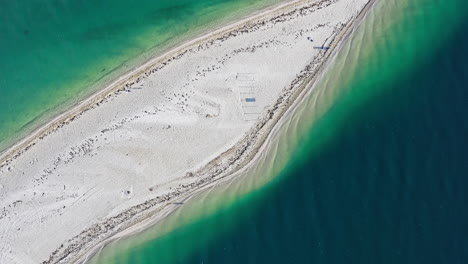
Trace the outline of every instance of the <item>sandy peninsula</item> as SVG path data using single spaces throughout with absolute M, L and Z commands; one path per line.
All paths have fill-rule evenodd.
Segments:
M 163 212 L 171 203 L 232 174 L 249 163 L 267 139 L 270 132 L 292 104 L 316 78 L 330 58 L 338 50 L 343 39 L 350 34 L 374 1 L 370 0 L 298 0 L 278 6 L 188 42 L 126 74 L 107 87 L 69 111 L 59 116 L 2 154 L 0 161 L 0 263 L 81 263 L 85 255 L 102 242 L 149 217 L 154 217 Z

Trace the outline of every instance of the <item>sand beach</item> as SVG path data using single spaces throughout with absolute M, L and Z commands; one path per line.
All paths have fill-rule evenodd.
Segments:
M 0 158 L 0 230 L 2 237 L 0 244 L 0 263 L 80 263 L 87 254 L 106 240 L 149 218 L 166 214 L 170 205 L 231 175 L 251 162 L 260 147 L 268 141 L 268 135 L 292 104 L 310 88 L 323 69 L 366 13 L 374 1 L 370 0 L 299 0 L 280 5 L 190 41 L 150 61 L 128 73 L 77 106 L 56 118 L 4 152 Z

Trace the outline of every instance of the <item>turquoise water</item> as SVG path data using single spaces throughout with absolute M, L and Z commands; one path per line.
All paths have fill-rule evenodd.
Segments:
M 133 2 L 119 0 L 115 1 L 106 0 L 86 1 L 55 0 L 51 1 L 29 0 L 25 1 L 2 1 L 0 15 L 0 151 L 10 144 L 12 140 L 36 127 L 71 104 L 91 93 L 120 74 L 153 55 L 189 37 L 200 33 L 206 28 L 221 24 L 260 8 L 280 2 L 276 0 L 179 0 L 175 1 L 163 0 L 154 1 L 148 0 Z
M 156 226 L 161 232 L 148 231 L 149 235 L 121 240 L 104 249 L 92 263 L 468 263 L 468 214 L 467 210 L 468 164 L 468 119 L 468 4 L 460 0 L 452 1 L 430 0 L 402 1 L 381 1 L 364 25 L 340 54 L 334 66 L 318 88 L 338 91 L 333 103 L 319 119 L 312 118 L 315 108 L 299 113 L 300 119 L 311 127 L 287 129 L 295 136 L 278 133 L 277 152 L 270 155 L 267 167 L 288 158 L 288 164 L 277 171 L 265 169 L 256 171 L 256 176 L 271 178 L 268 183 L 246 194 L 239 195 L 239 186 L 245 187 L 254 179 L 242 178 L 247 184 L 226 186 L 218 193 L 202 195 L 197 202 L 190 203 Z M 319 89 L 316 96 L 320 99 L 328 96 Z M 231 192 L 238 195 L 233 203 Z M 214 208 L 212 198 L 218 199 Z M 285 156 L 282 151 L 293 153 Z

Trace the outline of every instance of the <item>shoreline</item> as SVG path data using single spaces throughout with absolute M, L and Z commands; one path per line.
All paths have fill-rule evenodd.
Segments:
M 241 12 L 237 11 L 229 13 L 228 18 L 223 18 L 194 29 L 187 32 L 168 41 L 160 46 L 156 45 L 144 51 L 135 58 L 131 58 L 123 61 L 120 66 L 114 68 L 109 72 L 96 79 L 94 83 L 85 86 L 84 91 L 78 92 L 76 98 L 67 100 L 60 104 L 51 108 L 23 125 L 16 135 L 12 137 L 8 137 L 2 142 L 0 142 L 0 169 L 5 161 L 3 157 L 9 153 L 12 148 L 19 147 L 17 145 L 46 126 L 60 116 L 65 115 L 73 109 L 77 108 L 85 101 L 96 96 L 105 89 L 121 76 L 136 70 L 140 66 L 166 54 L 174 51 L 194 40 L 205 36 L 210 32 L 214 32 L 238 22 L 253 17 L 269 10 L 299 0 L 262 0 L 258 7 L 250 7 L 245 8 L 247 15 L 243 15 Z
M 17 263 L 79 263 L 87 260 L 93 249 L 102 247 L 104 241 L 140 228 L 142 223 L 150 223 L 154 218 L 162 219 L 172 211 L 170 204 L 179 199 L 189 199 L 193 195 L 234 177 L 251 166 L 255 166 L 255 161 L 271 142 L 272 134 L 287 121 L 287 117 L 313 88 L 346 40 L 376 0 L 299 0 L 280 4 L 182 44 L 161 55 L 155 57 L 116 79 L 109 85 L 57 117 L 13 148 L 2 156 L 4 162 L 0 164 L 2 197 L 0 219 L 5 230 L 17 230 L 3 237 L 1 260 Z M 51 237 L 44 243 L 38 243 L 37 237 Z M 250 96 L 258 101 L 254 104 L 248 102 Z
M 11 139 L 13 143 L 0 152 L 0 169 L 7 166 L 10 162 L 35 145 L 35 141 L 43 138 L 62 126 L 67 124 L 85 112 L 97 106 L 105 100 L 123 91 L 132 85 L 125 86 L 145 74 L 151 68 L 160 64 L 166 65 L 188 50 L 212 39 L 215 40 L 216 36 L 224 34 L 242 26 L 253 22 L 265 16 L 272 15 L 273 13 L 292 6 L 307 2 L 307 0 L 288 0 L 283 2 L 264 8 L 234 22 L 230 22 L 210 32 L 206 29 L 201 30 L 202 33 L 198 34 L 194 37 L 183 40 L 180 44 L 176 44 L 172 47 L 164 48 L 162 52 L 143 61 L 128 71 L 124 72 L 119 78 L 110 78 L 108 85 L 104 82 L 104 88 L 98 89 L 82 99 L 76 102 L 71 103 L 68 110 L 58 111 L 58 114 L 52 114 L 52 118 L 40 125 L 24 136 L 17 139 Z
M 361 23 L 376 0 L 370 0 L 353 20 L 348 22 L 333 39 L 328 52 L 324 51 L 317 67 L 308 66 L 302 74 L 292 82 L 290 89 L 285 89 L 277 101 L 255 125 L 240 142 L 198 170 L 193 174 L 209 176 L 197 181 L 193 186 L 189 186 L 186 192 L 168 194 L 156 201 L 155 198 L 128 209 L 126 213 L 132 211 L 130 217 L 125 217 L 125 212 L 115 216 L 126 218 L 112 228 L 111 232 L 97 233 L 89 229 L 97 237 L 106 234 L 104 239 L 100 238 L 100 242 L 95 242 L 93 246 L 82 244 L 83 248 L 75 247 L 69 252 L 64 251 L 62 256 L 54 260 L 54 254 L 49 260 L 42 263 L 59 263 L 65 259 L 74 263 L 85 263 L 101 248 L 111 241 L 120 237 L 127 236 L 140 232 L 171 213 L 176 208 L 170 208 L 168 201 L 173 202 L 188 199 L 200 192 L 235 176 L 254 163 L 256 157 L 256 153 L 266 147 L 272 131 L 280 126 L 283 117 L 300 103 L 306 94 L 310 93 L 320 77 L 325 71 L 329 64 L 340 50 L 342 46 L 352 33 Z M 166 203 L 162 207 L 151 211 L 157 204 Z M 114 217 L 111 222 L 118 222 Z M 54 253 L 59 253 L 60 248 Z M 75 252 L 77 256 L 72 256 Z

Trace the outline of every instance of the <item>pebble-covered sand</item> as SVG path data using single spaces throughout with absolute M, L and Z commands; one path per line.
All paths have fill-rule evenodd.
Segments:
M 0 171 L 0 263 L 68 263 L 105 239 L 152 214 L 193 191 L 229 175 L 249 162 L 275 125 L 294 100 L 314 78 L 359 16 L 372 0 L 327 0 L 305 1 L 301 0 L 284 5 L 212 34 L 164 56 L 118 82 L 113 89 L 90 100 L 76 112 L 70 113 L 66 118 L 49 125 L 48 129 L 3 156 Z

